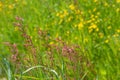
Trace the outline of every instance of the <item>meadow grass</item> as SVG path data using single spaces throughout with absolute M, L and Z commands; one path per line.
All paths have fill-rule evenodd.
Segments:
M 4 77 L 10 80 L 16 80 L 14 79 L 21 80 L 119 80 L 120 78 L 120 38 L 120 0 L 62 0 L 9 0 L 0 0 L 0 58 L 0 78 Z

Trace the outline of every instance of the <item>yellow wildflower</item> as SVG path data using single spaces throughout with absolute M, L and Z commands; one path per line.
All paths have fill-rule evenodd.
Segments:
M 103 36 L 103 33 L 100 32 L 99 35 L 100 38 L 103 38 L 104 34 Z
M 93 20 L 89 20 L 85 23 L 91 23 L 92 21 Z
M 35 39 L 35 42 L 37 42 L 37 39 Z
M 92 1 L 97 2 L 99 0 L 94 0 Z
M 88 39 L 86 37 L 84 40 L 84 43 L 87 43 L 88 41 Z
M 99 30 L 99 29 L 96 24 L 92 23 L 90 27 L 88 27 L 89 31 L 89 33 L 90 33 L 95 30 L 97 33 Z
M 15 0 L 15 2 L 18 2 L 18 0 Z
M 109 6 L 107 2 L 105 2 L 104 5 L 106 7 L 108 7 Z
M 55 37 L 58 38 L 58 34 L 59 36 L 58 32 Z
M 13 9 L 13 5 L 12 4 L 8 6 L 9 9 Z
M 81 14 L 81 11 L 80 10 L 76 10 L 75 13 L 77 14 Z
M 111 29 L 111 26 L 108 26 L 107 29 Z
M 66 10 L 65 9 L 63 15 L 66 16 L 68 15 L 68 11 Z
M 70 22 L 73 18 L 71 15 L 67 20 L 67 22 Z
M 15 27 L 15 31 L 18 31 L 19 29 L 19 27 Z
M 54 44 L 55 43 L 51 41 L 49 44 L 50 45 Z
M 120 29 L 119 30 L 118 28 L 117 33 L 120 33 Z
M 83 23 L 81 21 L 78 25 L 78 29 L 81 30 L 83 27 Z
M 78 40 L 78 37 L 75 37 L 75 40 Z
M 60 24 L 64 21 L 62 19 L 61 19 L 58 24 Z
M 93 30 L 94 29 L 89 29 L 89 33 L 91 33 Z
M 100 12 L 97 12 L 97 15 L 100 15 Z
M 56 15 L 56 16 L 60 16 L 60 15 L 59 11 Z
M 98 9 L 94 8 L 93 11 L 94 12 Z
M 97 14 L 95 17 L 96 18 L 98 18 Z
M 97 27 L 97 25 L 93 24 L 88 28 L 91 29 L 96 29 Z
M 112 7 L 115 7 L 115 4 L 113 4 Z
M 1 1 L 0 3 L 0 7 L 4 6 L 3 5 Z
M 96 32 L 100 31 L 99 30 L 99 28 L 96 28 Z
M 117 3 L 120 3 L 120 0 L 116 0 Z
M 120 12 L 120 8 L 117 8 L 116 11 L 117 13 Z
M 92 14 L 91 17 L 92 18 L 95 16 Z
M 36 27 L 35 29 L 34 27 L 34 31 L 37 31 Z
M 108 43 L 110 41 L 107 39 L 106 38 L 105 43 Z
M 68 36 L 70 32 L 68 30 L 67 32 Z
M 76 5 L 72 4 L 70 5 L 69 6 L 69 7 L 71 10 L 75 10 L 75 6 Z
M 33 39 L 33 36 L 30 36 L 31 39 Z
M 118 37 L 120 35 L 118 34 L 114 34 L 113 37 Z
M 95 21 L 95 18 L 92 18 L 92 21 Z

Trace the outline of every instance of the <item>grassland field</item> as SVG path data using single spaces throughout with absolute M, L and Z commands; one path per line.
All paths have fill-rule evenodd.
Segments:
M 0 0 L 0 80 L 4 79 L 9 80 L 120 80 L 120 0 Z

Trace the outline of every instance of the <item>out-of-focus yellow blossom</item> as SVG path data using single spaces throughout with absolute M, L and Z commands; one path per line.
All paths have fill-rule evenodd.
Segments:
M 67 10 L 63 10 L 65 11 L 59 13 L 59 12 L 55 15 L 59 17 L 61 18 L 64 18 L 65 17 L 69 14 Z
M 109 40 L 111 36 L 109 35 L 107 37 Z
M 97 14 L 95 17 L 96 18 L 98 18 Z
M 106 38 L 105 43 L 108 43 L 110 41 L 107 39 Z
M 100 31 L 99 30 L 98 26 L 96 29 L 96 32 Z
M 97 15 L 100 15 L 100 12 L 97 12 Z
M 88 26 L 89 32 L 90 33 L 95 30 L 97 33 L 99 30 L 99 29 L 96 24 L 91 24 L 91 26 L 89 28 Z
M 96 24 L 92 24 L 89 28 L 90 29 L 96 29 L 97 27 L 97 25 Z
M 104 2 L 104 6 L 107 7 L 110 5 L 106 2 Z
M 100 38 L 103 38 L 104 34 L 100 32 L 99 35 Z
M 65 9 L 63 15 L 66 16 L 68 15 L 68 11 L 66 10 Z
M 120 12 L 120 8 L 117 8 L 116 11 L 117 13 Z
M 80 18 L 80 21 L 83 22 L 85 20 L 82 18 Z
M 93 30 L 94 29 L 89 29 L 89 33 L 91 33 Z
M 55 37 L 58 38 L 58 34 L 59 36 L 58 32 Z
M 113 4 L 112 7 L 115 7 L 115 4 Z
M 37 42 L 37 39 L 35 39 L 35 42 Z
M 23 0 L 22 3 L 23 5 L 27 5 L 27 1 Z
M 76 15 L 77 14 L 81 14 L 82 12 L 78 9 L 79 10 L 75 10 Z
M 93 11 L 94 12 L 98 9 L 94 8 Z
M 18 0 L 15 0 L 15 2 L 18 2 Z
M 75 40 L 78 40 L 78 37 L 75 37 Z
M 91 23 L 92 21 L 93 20 L 90 20 L 86 21 L 86 23 Z
M 2 11 L 2 6 L 3 6 L 2 2 L 0 2 L 0 11 Z
M 52 41 L 48 44 L 51 45 L 55 43 Z
M 93 13 L 90 17 L 90 18 L 94 18 L 94 17 Z
M 70 22 L 73 18 L 71 15 L 67 20 L 67 22 Z
M 67 31 L 67 35 L 69 35 L 69 33 L 71 32 Z
M 34 27 L 34 31 L 37 31 L 36 27 L 35 29 Z
M 107 29 L 111 29 L 111 26 L 108 26 Z
M 9 9 L 13 9 L 14 7 L 12 4 L 8 6 Z
M 120 29 L 119 30 L 118 28 L 117 33 L 120 33 Z
M 87 43 L 88 41 L 88 39 L 86 37 L 84 40 L 84 43 Z
M 31 39 L 33 39 L 33 36 L 30 36 Z
M 95 20 L 95 18 L 90 19 L 94 22 Z
M 101 75 L 106 75 L 107 74 L 106 70 L 102 69 L 100 71 Z
M 58 16 L 61 18 L 64 18 L 64 15 L 62 14 Z
M 70 5 L 69 6 L 69 7 L 71 10 L 75 10 L 75 6 L 76 5 L 72 4 Z
M 83 22 L 80 22 L 78 25 L 78 29 L 81 30 L 83 27 Z
M 74 27 L 77 28 L 77 24 L 74 24 Z
M 69 43 L 67 40 L 66 42 L 67 46 Z
M 87 12 L 91 14 L 93 12 L 91 10 L 87 10 L 89 11 Z
M 61 13 L 57 12 L 56 16 L 60 16 L 60 14 Z
M 120 0 L 116 0 L 117 3 L 120 3 Z
M 113 37 L 118 37 L 120 35 L 118 34 L 114 34 Z
M 120 51 L 120 47 L 118 50 Z
M 62 19 L 61 19 L 58 24 L 60 24 L 64 21 Z
M 1 3 L 0 1 L 0 7 L 4 6 L 3 5 L 2 1 Z
M 19 30 L 19 27 L 16 26 L 14 30 L 17 31 Z
M 97 2 L 99 0 L 94 0 L 92 1 Z

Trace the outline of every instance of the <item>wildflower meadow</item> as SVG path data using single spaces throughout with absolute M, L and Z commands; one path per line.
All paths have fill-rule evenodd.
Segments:
M 120 0 L 0 0 L 0 80 L 120 80 Z

